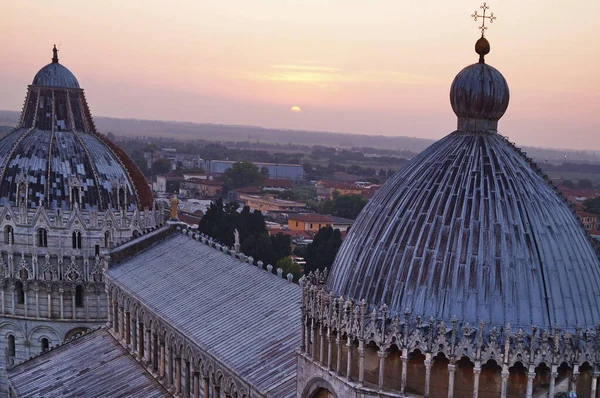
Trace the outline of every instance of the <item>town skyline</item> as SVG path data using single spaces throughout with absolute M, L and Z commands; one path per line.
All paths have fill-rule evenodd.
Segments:
M 468 17 L 481 3 L 466 2 L 411 4 L 383 1 L 368 6 L 359 2 L 311 1 L 281 3 L 265 0 L 248 5 L 238 1 L 225 5 L 173 2 L 167 12 L 159 2 L 82 4 L 65 1 L 39 5 L 34 11 L 15 3 L 1 16 L 0 32 L 7 38 L 0 64 L 0 109 L 18 110 L 23 103 L 22 92 L 39 66 L 50 62 L 52 44 L 60 46 L 59 60 L 78 77 L 96 114 L 114 117 L 256 126 L 291 129 L 440 139 L 454 129 L 456 120 L 447 100 L 451 81 L 460 69 L 478 60 L 472 46 L 479 36 L 478 24 Z M 593 18 L 565 18 L 564 5 L 539 1 L 487 2 L 498 18 L 487 33 L 492 50 L 485 60 L 505 75 L 511 90 L 511 102 L 498 130 L 517 144 L 551 148 L 600 149 L 594 139 L 600 127 L 595 111 L 600 103 L 600 81 L 594 68 L 599 58 L 600 39 L 593 32 Z M 57 23 L 50 38 L 42 23 L 31 23 L 26 31 L 19 27 L 19 20 L 41 21 L 53 14 L 70 23 Z M 588 16 L 600 15 L 600 5 L 589 0 L 580 5 Z M 126 22 L 135 17 L 135 30 Z M 301 108 L 303 112 L 291 112 L 293 105 Z

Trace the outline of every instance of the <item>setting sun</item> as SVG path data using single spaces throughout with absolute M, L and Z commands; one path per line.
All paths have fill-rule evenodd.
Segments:
M 293 112 L 298 113 L 302 112 L 302 109 L 298 106 L 293 106 L 289 109 Z

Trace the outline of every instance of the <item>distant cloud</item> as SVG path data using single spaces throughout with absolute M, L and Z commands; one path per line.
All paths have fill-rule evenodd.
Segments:
M 328 72 L 338 72 L 339 70 L 338 68 L 317 66 L 303 65 L 287 64 L 289 65 L 273 65 L 272 68 L 279 69 L 299 71 L 307 71 Z
M 332 90 L 337 90 L 339 84 L 353 83 L 388 84 L 402 84 L 406 85 L 425 84 L 430 84 L 435 82 L 439 82 L 439 78 L 432 76 L 405 73 L 397 71 L 367 70 L 357 71 L 345 71 L 336 67 L 312 65 L 290 64 L 280 64 L 276 65 L 272 65 L 268 71 L 260 72 L 245 72 L 236 78 L 252 80 L 284 82 L 290 82 L 312 84 L 325 89 Z

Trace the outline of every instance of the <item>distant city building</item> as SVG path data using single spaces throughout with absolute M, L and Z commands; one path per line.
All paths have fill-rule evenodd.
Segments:
M 283 179 L 266 179 L 262 186 L 262 190 L 268 192 L 278 192 L 291 191 L 293 188 L 293 184 L 291 180 Z
M 306 213 L 304 214 L 290 214 L 288 218 L 288 226 L 289 230 L 295 231 L 299 231 L 318 232 L 322 228 L 327 227 L 331 227 L 333 223 L 329 216 L 320 214 L 312 213 Z
M 258 210 L 263 213 L 274 212 L 297 212 L 302 210 L 306 207 L 305 203 L 279 199 L 274 195 L 263 195 L 263 196 L 244 194 L 239 194 L 238 200 L 250 208 L 251 211 Z
M 223 187 L 223 183 L 219 180 L 205 179 L 196 177 L 194 178 L 190 178 L 185 180 L 180 183 L 179 194 L 189 198 L 214 198 L 221 194 Z
M 260 169 L 267 168 L 269 172 L 269 178 L 277 179 L 304 180 L 304 170 L 302 165 L 277 163 L 252 162 Z M 231 167 L 236 161 L 218 160 L 204 161 L 204 169 L 209 172 L 221 174 Z
M 362 193 L 362 189 L 360 187 L 353 185 L 334 181 L 320 180 L 315 185 L 317 196 L 320 199 L 333 199 L 337 195 L 342 195 L 355 194 L 359 195 Z

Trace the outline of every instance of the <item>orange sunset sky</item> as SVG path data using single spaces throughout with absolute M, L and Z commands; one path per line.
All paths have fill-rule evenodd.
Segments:
M 401 135 L 438 139 L 452 131 L 457 123 L 447 98 L 453 77 L 465 66 L 478 60 L 472 47 L 479 36 L 478 25 L 470 16 L 482 3 L 478 0 L 346 0 L 112 1 L 30 0 L 15 2 L 3 0 L 0 9 L 0 36 L 3 40 L 0 61 L 0 109 L 21 110 L 27 85 L 39 69 L 50 61 L 52 44 L 60 45 L 60 61 L 76 75 L 86 93 L 93 115 L 247 125 L 370 134 Z M 600 30 L 600 0 L 491 0 L 487 3 L 498 18 L 486 33 L 493 49 L 485 60 L 504 74 L 511 89 L 511 103 L 499 126 L 499 131 L 520 145 L 600 150 Z M 293 105 L 301 106 L 302 112 L 289 111 Z

